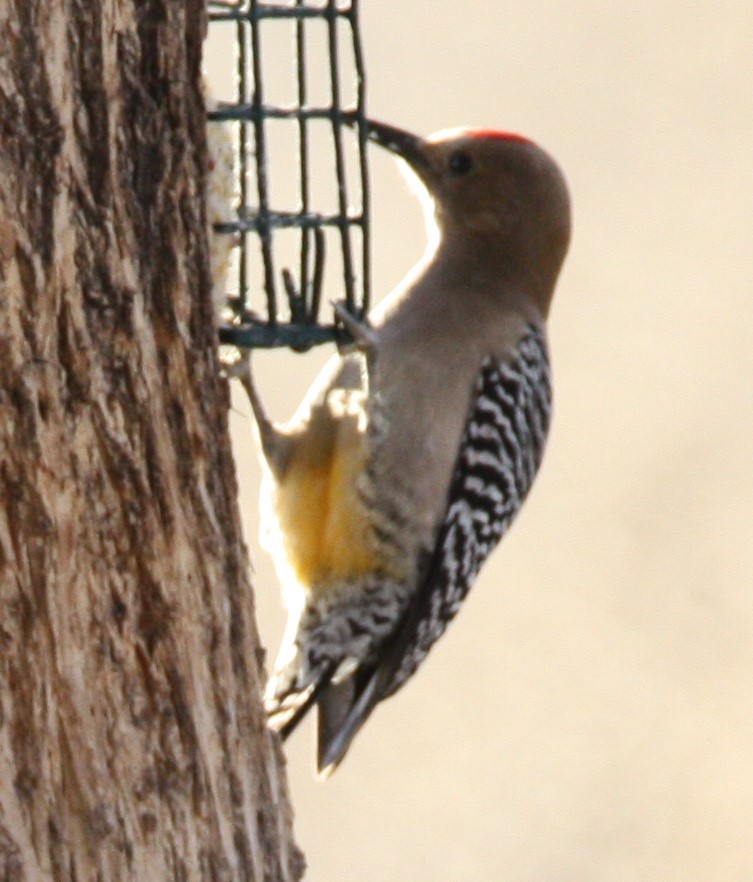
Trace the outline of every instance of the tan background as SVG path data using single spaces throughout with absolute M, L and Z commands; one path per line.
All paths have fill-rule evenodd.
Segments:
M 313 780 L 312 728 L 304 727 L 288 745 L 299 840 L 310 860 L 309 882 L 456 882 L 503 879 L 507 882 L 750 882 L 753 878 L 753 394 L 753 8 L 749 1 L 645 0 L 630 3 L 374 0 L 361 4 L 372 116 L 424 132 L 461 124 L 520 130 L 549 148 L 567 172 L 575 203 L 575 236 L 550 322 L 558 409 L 545 465 L 526 510 L 479 580 L 463 612 L 412 683 L 375 713 L 340 771 L 325 785 Z M 374 280 L 377 291 L 388 290 L 424 249 L 420 214 L 389 158 L 374 155 Z M 255 542 L 257 475 L 247 407 L 239 395 L 233 426 L 262 630 L 273 654 L 283 625 L 275 577 Z M 287 355 L 260 358 L 265 396 L 278 417 L 288 416 L 321 357 Z M 232 64 L 217 32 L 209 44 L 208 67 L 220 93 Z M 305 377 L 291 384 L 290 372 L 300 369 Z

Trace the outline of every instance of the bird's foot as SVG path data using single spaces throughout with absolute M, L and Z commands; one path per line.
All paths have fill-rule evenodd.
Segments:
M 336 317 L 351 336 L 357 348 L 368 354 L 375 352 L 378 340 L 377 334 L 365 318 L 361 319 L 355 317 L 350 311 L 346 303 L 341 301 L 331 303 Z
M 239 379 L 244 385 L 252 381 L 250 359 L 250 350 L 226 346 L 221 348 L 227 352 L 221 351 L 220 362 L 223 372 L 228 379 Z

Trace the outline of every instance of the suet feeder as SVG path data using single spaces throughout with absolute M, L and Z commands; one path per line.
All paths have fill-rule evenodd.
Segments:
M 369 306 L 369 201 L 364 98 L 364 69 L 358 25 L 357 0 L 292 0 L 272 3 L 249 0 L 209 3 L 210 26 L 233 28 L 237 59 L 237 90 L 233 101 L 219 101 L 208 113 L 209 119 L 232 126 L 238 199 L 237 217 L 215 225 L 215 233 L 233 237 L 238 249 L 228 281 L 228 318 L 220 327 L 220 341 L 245 348 L 289 347 L 301 351 L 322 343 L 349 338 L 329 307 L 329 300 L 341 301 L 354 318 L 363 318 Z

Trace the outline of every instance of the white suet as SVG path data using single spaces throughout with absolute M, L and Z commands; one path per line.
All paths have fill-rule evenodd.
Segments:
M 210 268 L 212 283 L 212 298 L 215 321 L 219 324 L 223 312 L 227 306 L 227 280 L 232 261 L 232 251 L 237 243 L 237 237 L 232 234 L 219 232 L 214 229 L 215 224 L 237 220 L 238 190 L 232 129 L 229 123 L 211 120 L 207 124 L 207 144 L 208 162 L 206 186 L 206 198 Z M 205 101 L 208 112 L 217 108 L 217 101 L 206 95 Z

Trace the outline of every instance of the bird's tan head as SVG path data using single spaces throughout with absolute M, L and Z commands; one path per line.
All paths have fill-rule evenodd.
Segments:
M 370 139 L 400 156 L 406 161 L 430 195 L 442 247 L 471 250 L 492 271 L 523 275 L 528 282 L 541 289 L 542 307 L 546 309 L 569 244 L 570 232 L 570 203 L 565 180 L 556 163 L 547 153 L 527 138 L 507 132 L 461 129 L 446 130 L 425 138 L 380 123 L 370 122 L 367 131 Z

